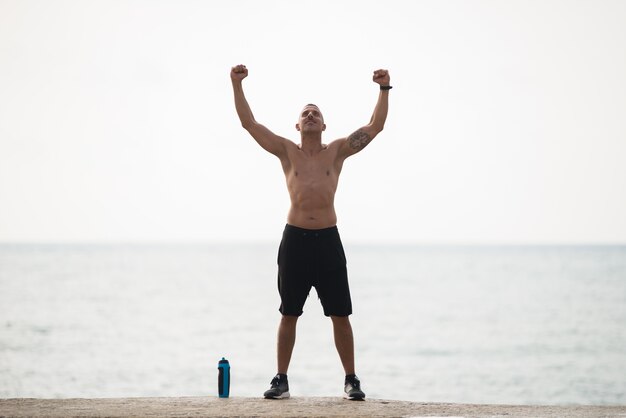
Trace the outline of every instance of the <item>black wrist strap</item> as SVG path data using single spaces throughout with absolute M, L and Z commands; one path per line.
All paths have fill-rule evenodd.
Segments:
M 389 85 L 387 86 L 382 86 L 381 84 L 380 89 L 380 90 L 385 91 L 387 91 L 393 88 L 393 87 Z

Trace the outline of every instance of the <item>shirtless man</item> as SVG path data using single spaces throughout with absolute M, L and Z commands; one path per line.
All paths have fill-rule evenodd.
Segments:
M 364 149 L 383 128 L 387 116 L 390 75 L 387 70 L 374 70 L 373 81 L 380 85 L 380 93 L 370 122 L 347 137 L 338 139 L 327 144 L 322 144 L 322 133 L 326 127 L 321 111 L 315 104 L 307 104 L 299 115 L 296 130 L 300 132 L 300 145 L 277 135 L 256 121 L 243 92 L 242 81 L 249 73 L 243 64 L 231 68 L 230 74 L 234 92 L 235 107 L 242 125 L 262 148 L 279 158 L 285 175 L 291 204 L 278 254 L 278 286 L 281 299 L 280 311 L 282 316 L 279 324 L 277 342 L 277 373 L 263 397 L 270 399 L 289 398 L 287 372 L 295 342 L 296 324 L 311 287 L 315 287 L 326 315 L 332 319 L 335 344 L 346 375 L 344 386 L 344 398 L 360 400 L 365 398 L 355 373 L 353 333 L 349 319 L 352 309 L 346 269 L 346 259 L 336 225 L 337 221 L 334 205 L 334 198 L 344 160 Z

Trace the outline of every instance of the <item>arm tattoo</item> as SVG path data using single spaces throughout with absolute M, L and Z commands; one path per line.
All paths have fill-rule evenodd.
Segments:
M 348 137 L 349 146 L 353 149 L 361 149 L 368 145 L 372 139 L 367 133 L 365 133 L 361 128 L 353 133 Z

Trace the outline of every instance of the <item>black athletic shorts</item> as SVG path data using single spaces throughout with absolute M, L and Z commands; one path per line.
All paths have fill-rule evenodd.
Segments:
M 337 227 L 314 230 L 305 229 L 286 224 L 278 254 L 278 288 L 281 299 L 280 312 L 284 315 L 299 316 L 303 313 L 302 309 L 311 288 L 315 287 L 323 307 L 325 316 L 349 316 L 352 312 L 352 307 L 347 275 L 346 258 Z

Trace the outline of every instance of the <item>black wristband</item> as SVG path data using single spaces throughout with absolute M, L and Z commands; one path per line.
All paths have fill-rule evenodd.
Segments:
M 393 88 L 393 87 L 389 85 L 387 86 L 382 86 L 381 84 L 380 89 L 380 90 L 385 91 L 387 91 Z

